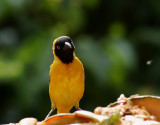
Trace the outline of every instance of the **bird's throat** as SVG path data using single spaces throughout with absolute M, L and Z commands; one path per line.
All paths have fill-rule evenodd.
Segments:
M 72 62 L 73 62 L 74 56 L 73 58 L 74 55 L 72 51 L 68 51 L 64 53 L 55 53 L 56 55 L 63 63 L 68 64 Z

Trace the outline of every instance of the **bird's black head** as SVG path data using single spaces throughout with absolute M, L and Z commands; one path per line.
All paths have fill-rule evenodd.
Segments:
M 55 54 L 62 62 L 68 64 L 73 61 L 73 53 L 75 49 L 75 47 L 70 37 L 66 36 L 64 36 L 57 38 L 55 41 L 55 47 L 54 45 L 55 49 L 54 47 Z

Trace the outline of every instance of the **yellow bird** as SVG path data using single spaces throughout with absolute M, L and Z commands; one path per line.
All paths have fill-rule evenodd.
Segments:
M 51 115 L 51 114 L 57 107 L 57 113 L 68 113 L 71 109 L 73 106 L 77 109 L 79 109 L 79 102 L 83 95 L 84 91 L 84 70 L 83 65 L 80 60 L 76 57 L 75 52 L 74 54 L 75 47 L 70 37 L 66 36 L 62 36 L 54 40 L 53 44 L 53 48 L 54 60 L 50 67 L 50 78 L 49 91 L 51 103 L 51 110 L 47 116 L 46 118 Z

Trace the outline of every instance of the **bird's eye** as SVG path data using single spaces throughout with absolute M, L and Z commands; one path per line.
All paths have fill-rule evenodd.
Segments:
M 60 49 L 60 46 L 57 46 L 57 49 Z

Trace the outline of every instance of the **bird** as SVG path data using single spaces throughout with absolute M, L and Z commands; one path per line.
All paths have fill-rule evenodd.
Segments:
M 60 113 L 69 113 L 73 106 L 74 107 L 78 110 L 80 109 L 79 107 L 79 103 L 84 93 L 85 81 L 85 77 L 83 64 L 82 63 L 75 54 L 74 49 L 75 51 L 75 47 L 71 38 L 67 36 L 61 36 L 54 40 L 53 45 L 53 50 L 54 60 L 50 67 L 49 78 L 49 92 L 51 103 L 51 110 L 47 116 L 46 117 L 47 119 L 56 108 L 57 110 L 57 114 Z

